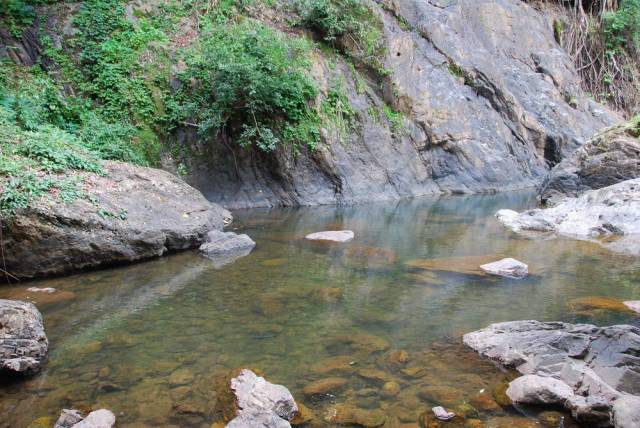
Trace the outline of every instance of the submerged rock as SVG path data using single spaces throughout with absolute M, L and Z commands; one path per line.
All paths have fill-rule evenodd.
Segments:
M 334 394 L 340 391 L 346 387 L 348 383 L 348 379 L 337 377 L 329 377 L 331 378 L 326 378 L 315 381 L 305 386 L 303 390 L 304 395 L 310 398 L 321 398 L 331 394 Z
M 367 428 L 376 428 L 384 425 L 387 419 L 384 413 L 379 410 L 374 410 L 362 409 L 344 404 L 340 404 L 328 409 L 324 419 L 327 423 L 345 426 L 353 426 Z
M 211 260 L 217 268 L 231 263 L 238 259 L 247 255 L 252 251 L 256 244 L 248 235 L 244 234 L 239 235 L 233 232 L 226 232 L 215 230 L 207 233 L 205 241 L 199 248 L 201 254 Z
M 242 369 L 224 377 L 219 385 L 218 400 L 225 419 L 229 421 L 228 426 L 239 428 L 244 427 L 258 427 L 273 428 L 290 427 L 290 421 L 298 414 L 298 407 L 293 397 L 286 387 L 270 383 L 249 369 Z
M 519 279 L 526 277 L 528 274 L 528 265 L 525 264 L 513 258 L 505 258 L 505 259 L 487 264 L 481 265 L 480 268 L 484 271 L 492 275 L 505 277 Z
M 584 240 L 593 240 L 614 251 L 628 253 L 634 255 L 640 255 L 640 178 L 623 182 L 597 190 L 588 191 L 578 198 L 569 198 L 552 208 L 530 210 L 520 214 L 511 210 L 501 210 L 495 215 L 503 224 L 516 232 L 549 232 Z M 609 238 L 603 243 L 602 238 Z
M 507 367 L 515 368 L 524 376 L 511 382 L 506 394 L 515 402 L 558 405 L 566 407 L 578 421 L 606 425 L 615 418 L 617 400 L 630 396 L 640 396 L 640 360 L 633 356 L 640 355 L 640 329 L 632 326 L 620 325 L 605 327 L 583 324 L 570 324 L 558 322 L 516 321 L 494 324 L 484 329 L 464 335 L 464 343 L 484 356 L 492 359 Z M 626 399 L 618 405 L 621 420 L 632 420 L 639 415 L 640 407 L 630 407 L 631 399 Z M 635 426 L 616 422 L 616 427 L 629 428 Z
M 575 314 L 587 315 L 591 316 L 603 311 L 611 311 L 625 313 L 629 313 L 634 310 L 620 300 L 608 297 L 598 296 L 587 296 L 584 297 L 573 299 L 567 302 L 568 308 Z
M 483 255 L 481 256 L 467 256 L 425 259 L 408 260 L 405 265 L 411 268 L 438 271 L 449 272 L 467 275 L 485 275 L 485 272 L 479 267 L 497 260 L 495 255 Z
M 0 299 L 0 373 L 23 374 L 32 374 L 38 372 L 48 353 L 48 340 L 45 334 L 42 316 L 33 304 L 26 302 Z
M 624 123 L 607 129 L 599 133 L 584 145 L 553 168 L 541 186 L 540 192 L 542 201 L 548 203 L 559 203 L 564 197 L 576 197 L 589 190 L 604 188 L 626 180 L 640 178 L 640 141 L 637 137 L 636 130 L 637 123 Z
M 305 239 L 312 241 L 328 241 L 333 242 L 344 243 L 354 240 L 354 232 L 349 230 L 341 230 L 339 231 L 326 231 L 309 234 L 305 236 Z
M 170 173 L 161 170 L 108 161 L 104 163 L 105 175 L 86 173 L 82 191 L 93 196 L 95 203 L 81 197 L 71 204 L 42 202 L 25 211 L 20 211 L 11 223 L 2 222 L 4 258 L 6 262 L 6 270 L 17 277 L 28 278 L 67 273 L 71 271 L 111 264 L 128 262 L 160 256 L 172 251 L 194 248 L 200 245 L 208 231 L 223 228 L 225 219 L 230 218 L 228 211 L 206 200 L 201 193 Z

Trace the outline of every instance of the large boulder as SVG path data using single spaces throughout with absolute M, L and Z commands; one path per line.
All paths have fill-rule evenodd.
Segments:
M 558 165 L 553 168 L 543 183 L 540 190 L 541 198 L 543 202 L 554 204 L 559 202 L 566 197 L 576 197 L 588 190 L 599 189 L 624 181 L 640 177 L 640 141 L 638 137 L 638 121 L 613 126 L 599 133 L 586 144 L 564 159 Z
M 85 193 L 92 196 L 92 200 L 81 198 L 71 204 L 42 200 L 26 211 L 21 211 L 11 223 L 3 222 L 3 255 L 7 269 L 12 275 L 25 278 L 66 273 L 75 270 L 160 256 L 171 251 L 187 249 L 199 246 L 209 230 L 221 230 L 231 214 L 220 207 L 207 201 L 201 193 L 170 173 L 156 169 L 135 166 L 118 162 L 105 162 L 105 175 L 85 174 L 83 184 Z
M 495 215 L 503 224 L 516 232 L 528 234 L 535 232 L 556 233 L 562 235 L 585 240 L 595 240 L 611 250 L 636 255 L 640 255 L 640 178 L 623 182 L 597 190 L 588 191 L 577 198 L 568 198 L 561 203 L 551 208 L 531 210 L 521 213 L 510 210 L 501 210 Z M 606 242 L 601 241 L 602 238 L 608 238 Z
M 45 334 L 42 316 L 33 304 L 26 302 L 0 299 L 0 375 L 5 374 L 32 374 L 39 371 L 48 353 L 48 340 Z
M 231 427 L 249 427 L 280 428 L 291 427 L 290 422 L 300 412 L 293 397 L 286 387 L 270 383 L 250 369 L 242 369 L 220 379 L 218 386 L 218 400 L 223 415 Z
M 487 328 L 463 335 L 464 343 L 483 355 L 509 368 L 514 368 L 524 375 L 511 383 L 506 393 L 514 402 L 543 405 L 564 405 L 578 420 L 598 426 L 635 427 L 624 421 L 632 421 L 639 417 L 640 407 L 633 407 L 640 395 L 640 329 L 629 325 L 620 325 L 605 327 L 583 324 L 570 324 L 558 322 L 515 321 L 489 325 Z

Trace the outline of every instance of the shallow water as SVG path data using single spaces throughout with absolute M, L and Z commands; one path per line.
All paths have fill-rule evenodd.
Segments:
M 56 416 L 62 408 L 110 408 L 116 413 L 120 426 L 159 426 L 206 427 L 217 421 L 215 383 L 220 374 L 243 365 L 261 369 L 270 381 L 286 385 L 315 415 L 315 426 L 332 426 L 332 414 L 345 415 L 345 409 L 359 409 L 358 417 L 375 424 L 385 419 L 385 426 L 416 426 L 420 413 L 439 404 L 466 416 L 448 426 L 536 426 L 541 423 L 537 409 L 504 409 L 494 404 L 492 392 L 512 376 L 477 357 L 461 345 L 461 334 L 495 322 L 520 319 L 557 320 L 575 322 L 640 324 L 638 316 L 622 311 L 593 308 L 594 303 L 580 304 L 574 300 L 591 296 L 607 296 L 621 300 L 640 300 L 640 261 L 608 252 L 595 244 L 570 240 L 528 240 L 508 232 L 492 216 L 500 208 L 524 209 L 536 205 L 531 194 L 420 199 L 340 208 L 326 207 L 291 210 L 254 210 L 235 213 L 234 229 L 250 234 L 258 244 L 252 254 L 218 270 L 193 251 L 150 262 L 0 289 L 0 298 L 31 298 L 27 286 L 52 287 L 65 291 L 51 297 L 37 296 L 52 349 L 44 371 L 31 380 L 3 385 L 0 389 L 0 427 L 26 427 L 37 418 Z M 498 279 L 477 274 L 476 267 L 483 258 L 497 259 L 507 255 L 529 263 L 532 275 L 523 281 Z M 326 229 L 354 229 L 357 238 L 349 244 L 322 245 L 303 241 L 305 234 Z M 330 377 L 342 379 L 330 397 L 306 397 L 303 390 L 312 382 Z

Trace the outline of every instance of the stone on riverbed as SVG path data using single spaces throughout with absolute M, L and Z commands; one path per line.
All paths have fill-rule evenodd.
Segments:
M 116 421 L 116 417 L 111 411 L 104 409 L 97 410 L 90 413 L 85 417 L 77 410 L 64 409 L 55 424 L 53 428 L 112 428 Z
M 622 182 L 602 189 L 589 191 L 577 198 L 568 198 L 553 208 L 529 210 L 520 214 L 511 210 L 501 210 L 495 215 L 503 224 L 516 232 L 526 233 L 537 232 L 553 233 L 584 240 L 594 240 L 610 250 L 635 255 L 640 255 L 640 178 Z M 601 240 L 607 238 L 606 243 Z
M 479 266 L 482 270 L 492 275 L 518 279 L 525 278 L 528 274 L 528 265 L 512 258 L 506 258 L 495 262 L 486 264 Z
M 247 255 L 252 251 L 256 244 L 248 235 L 244 234 L 239 235 L 233 232 L 225 232 L 217 230 L 209 231 L 204 242 L 199 249 L 200 253 L 214 262 L 214 266 L 218 268 L 231 263 L 238 259 Z
M 33 304 L 26 302 L 0 299 L 0 373 L 25 374 L 32 374 L 39 371 L 48 351 L 48 341 L 44 331 L 43 320 L 41 314 Z
M 298 414 L 298 407 L 291 393 L 283 386 L 270 383 L 249 369 L 243 369 L 223 378 L 218 393 L 218 400 L 222 408 L 223 415 L 229 422 L 228 426 L 237 428 L 258 426 L 268 428 L 290 427 L 290 421 Z
M 497 361 L 507 367 L 513 367 L 526 376 L 514 380 L 507 391 L 510 398 L 517 402 L 565 406 L 577 420 L 587 423 L 607 426 L 615 419 L 615 426 L 621 428 L 638 426 L 624 422 L 639 417 L 640 407 L 633 408 L 630 404 L 633 400 L 626 398 L 631 395 L 637 398 L 640 394 L 640 358 L 640 328 L 627 325 L 618 325 L 605 327 L 583 324 L 570 324 L 558 322 L 516 321 L 489 325 L 487 328 L 464 335 L 464 343 L 484 356 Z M 615 413 L 621 415 L 616 419 Z
M 313 241 L 327 241 L 332 242 L 345 243 L 354 240 L 354 232 L 349 230 L 340 230 L 338 231 L 324 231 L 310 234 L 306 235 L 305 239 Z

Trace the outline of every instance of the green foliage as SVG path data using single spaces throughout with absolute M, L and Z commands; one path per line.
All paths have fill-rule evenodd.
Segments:
M 144 158 L 132 148 L 130 141 L 134 133 L 133 129 L 104 121 L 99 114 L 92 110 L 86 100 L 63 96 L 51 78 L 37 67 L 30 68 L 0 63 L 0 180 L 3 184 L 0 191 L 0 215 L 4 218 L 10 218 L 19 210 L 29 207 L 32 202 L 45 195 L 56 197 L 63 202 L 70 202 L 83 195 L 77 188 L 79 181 L 75 174 L 80 171 L 102 173 L 100 159 L 113 159 L 145 164 Z
M 366 64 L 382 77 L 386 76 L 389 72 L 383 67 L 382 59 L 385 53 L 382 41 L 381 24 L 371 5 L 365 0 L 297 0 L 295 8 L 301 19 L 300 25 L 310 29 L 320 35 L 324 41 Z
M 640 0 L 623 0 L 618 10 L 607 12 L 602 15 L 602 29 L 604 33 L 607 52 L 610 56 L 621 54 L 632 45 L 636 50 L 640 50 Z
M 317 144 L 315 125 L 318 121 L 316 112 L 310 107 L 310 102 L 317 96 L 317 89 L 306 71 L 310 66 L 309 55 L 310 45 L 303 39 L 290 37 L 250 19 L 246 19 L 241 22 L 229 22 L 223 25 L 211 23 L 205 25 L 200 45 L 190 51 L 185 58 L 187 69 L 179 76 L 183 85 L 172 102 L 173 118 L 175 124 L 191 123 L 197 127 L 201 135 L 208 137 L 232 138 L 242 146 L 254 146 L 264 151 L 271 151 L 283 143 L 304 144 L 313 147 Z
M 35 9 L 32 3 L 24 0 L 23 0 L 0 0 L 0 24 L 4 23 L 14 37 L 20 37 L 24 28 L 31 26 L 35 18 Z
M 331 124 L 336 127 L 337 130 L 344 132 L 353 128 L 354 121 L 358 115 L 351 105 L 344 91 L 344 82 L 340 80 L 333 83 L 326 96 L 322 103 L 321 109 L 324 119 Z
M 405 127 L 404 116 L 401 112 L 397 112 L 386 104 L 383 108 L 383 112 L 390 125 L 392 132 L 397 136 L 404 135 L 406 131 Z

